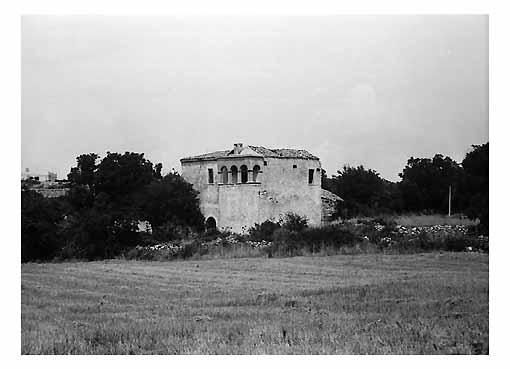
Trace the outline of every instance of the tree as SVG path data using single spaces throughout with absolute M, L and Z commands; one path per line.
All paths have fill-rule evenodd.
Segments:
M 97 163 L 96 163 L 99 158 L 98 154 L 92 153 L 87 154 L 83 154 L 77 157 L 77 166 L 72 168 L 68 175 L 68 179 L 71 184 L 84 186 L 93 187 L 95 183 L 95 175 L 97 168 Z
M 337 189 L 336 186 L 336 182 L 334 178 L 328 178 L 326 170 L 322 169 L 321 172 L 321 187 L 326 190 L 331 192 L 336 193 Z
M 489 142 L 482 145 L 472 145 L 472 151 L 467 153 L 466 156 L 462 162 L 462 166 L 466 174 L 466 193 L 468 200 L 466 203 L 466 214 L 471 218 L 480 220 L 480 232 L 487 235 L 489 231 Z
M 369 169 L 365 169 L 363 166 L 353 167 L 345 165 L 342 170 L 338 171 L 338 175 L 333 177 L 334 183 L 335 193 L 344 199 L 344 203 L 338 204 L 340 212 L 343 216 L 367 215 L 371 215 L 376 209 L 380 207 L 382 198 L 385 191 L 385 182 L 376 171 Z
M 133 205 L 133 196 L 153 181 L 161 179 L 161 171 L 162 167 L 160 163 L 154 166 L 149 160 L 145 159 L 143 153 L 126 152 L 123 154 L 107 152 L 107 156 L 97 163 L 99 156 L 94 153 L 80 155 L 77 159 L 77 166 L 72 168 L 68 176 L 70 184 L 69 201 L 77 211 L 94 206 L 99 209 L 110 212 L 115 211 L 136 218 L 137 212 Z
M 200 211 L 199 206 L 198 192 L 193 189 L 192 185 L 185 181 L 179 174 L 170 173 L 161 179 L 156 180 L 145 186 L 142 191 L 138 194 L 136 201 L 137 206 L 146 219 L 150 222 L 153 227 L 158 227 L 167 222 L 171 222 L 176 225 L 198 228 L 202 227 L 204 223 L 204 219 Z
M 177 174 L 169 174 L 163 178 L 161 174 L 162 167 L 160 163 L 155 165 L 145 158 L 143 153 L 124 152 L 124 154 L 107 152 L 107 156 L 98 162 L 99 156 L 95 154 L 80 155 L 77 159 L 77 166 L 71 169 L 69 174 L 70 188 L 68 198 L 73 210 L 62 228 L 67 243 L 64 251 L 64 255 L 91 259 L 113 257 L 141 242 L 141 237 L 138 231 L 138 221 L 148 219 L 158 237 L 166 239 L 174 237 L 177 232 L 176 227 L 200 229 L 203 224 L 203 218 L 199 208 L 197 193 L 190 184 Z M 165 228 L 166 232 L 161 232 L 159 228 Z
M 106 157 L 98 164 L 95 176 L 95 187 L 96 193 L 104 193 L 108 195 L 113 199 L 120 199 L 131 193 L 140 190 L 155 179 L 161 178 L 161 166 L 159 163 L 156 170 L 150 161 L 144 158 L 144 154 L 126 152 L 123 154 L 108 152 Z
M 445 213 L 448 208 L 448 200 L 449 186 L 452 186 L 454 194 L 462 188 L 463 178 L 463 174 L 462 167 L 453 160 L 440 154 L 436 154 L 432 159 L 426 158 L 415 158 L 411 157 L 403 170 L 399 175 L 402 179 L 400 187 L 404 201 L 406 210 L 431 210 Z
M 59 199 L 49 199 L 34 191 L 24 190 L 21 193 L 21 256 L 22 262 L 34 260 L 47 260 L 56 256 L 62 246 L 62 240 L 59 234 L 59 224 L 63 219 L 66 212 L 66 207 L 64 202 Z
M 477 190 L 488 190 L 489 166 L 489 142 L 481 145 L 472 145 L 472 151 L 468 152 L 462 162 L 462 165 L 467 174 L 478 177 L 482 178 L 487 182 L 483 182 L 483 186 Z

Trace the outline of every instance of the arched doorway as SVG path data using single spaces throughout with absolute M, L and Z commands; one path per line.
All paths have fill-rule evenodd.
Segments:
M 216 222 L 215 218 L 211 217 L 207 218 L 205 225 L 206 231 L 207 232 L 213 232 L 215 231 L 217 226 L 216 227 Z

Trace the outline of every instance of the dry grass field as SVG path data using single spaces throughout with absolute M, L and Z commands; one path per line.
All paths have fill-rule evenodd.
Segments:
M 404 215 L 395 217 L 394 219 L 397 224 L 407 226 L 424 226 L 447 225 L 459 225 L 470 226 L 478 224 L 478 221 L 471 220 L 465 217 L 461 217 L 458 215 L 454 215 L 450 217 L 446 215 L 440 214 L 436 214 L 432 215 Z
M 198 261 L 151 262 L 113 260 L 101 262 L 77 262 L 34 264 L 23 264 L 21 283 L 22 317 L 21 354 L 488 354 L 488 255 L 475 253 L 431 253 L 410 255 L 344 255 L 324 257 L 300 257 L 276 259 L 256 258 Z

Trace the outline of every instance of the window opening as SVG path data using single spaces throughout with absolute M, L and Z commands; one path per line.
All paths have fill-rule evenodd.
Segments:
M 221 173 L 222 181 L 223 184 L 227 184 L 228 182 L 228 171 L 227 167 L 223 166 L 221 169 Z
M 248 181 L 248 169 L 246 165 L 243 165 L 240 167 L 241 171 L 241 183 L 247 183 Z
M 231 169 L 232 178 L 232 182 L 233 184 L 237 184 L 238 182 L 238 170 L 236 166 L 232 166 Z
M 253 181 L 256 182 L 257 180 L 258 175 L 260 170 L 260 166 L 259 165 L 255 165 L 253 168 Z

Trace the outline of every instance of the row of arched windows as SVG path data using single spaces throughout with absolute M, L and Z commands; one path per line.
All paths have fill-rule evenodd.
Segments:
M 239 171 L 240 175 L 241 183 L 248 183 L 248 173 L 249 171 L 247 165 L 242 165 L 239 169 L 234 165 L 230 167 L 231 178 L 232 176 L 231 183 L 238 183 Z M 229 171 L 227 167 L 223 166 L 220 171 L 221 175 L 221 183 L 225 184 L 229 183 L 228 179 L 228 175 Z M 260 171 L 260 165 L 254 165 L 252 172 L 253 176 L 252 181 L 255 182 L 257 181 L 257 178 Z

